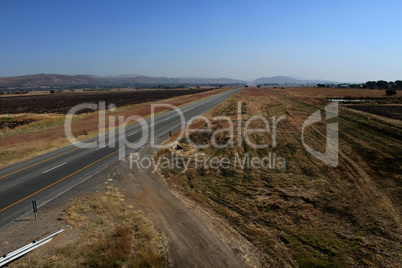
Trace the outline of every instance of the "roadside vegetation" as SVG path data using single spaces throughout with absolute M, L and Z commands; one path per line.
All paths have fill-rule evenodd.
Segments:
M 255 115 L 262 115 L 270 121 L 272 117 L 287 116 L 277 127 L 277 146 L 273 149 L 271 135 L 266 133 L 250 133 L 250 140 L 254 143 L 271 145 L 264 149 L 254 149 L 242 139 L 241 145 L 237 143 L 237 134 L 235 130 L 234 146 L 220 149 L 210 146 L 204 149 L 194 149 L 183 139 L 178 141 L 176 149 L 163 149 L 157 152 L 155 158 L 176 156 L 186 161 L 193 158 L 197 153 L 206 158 L 216 157 L 233 159 L 237 154 L 242 160 L 247 154 L 251 157 L 283 157 L 286 161 L 286 169 L 244 169 L 229 167 L 215 169 L 192 163 L 188 170 L 175 166 L 159 170 L 170 185 L 201 205 L 213 210 L 228 221 L 232 227 L 249 240 L 262 254 L 262 266 L 281 267 L 397 267 L 402 265 L 402 226 L 401 222 L 402 202 L 401 166 L 402 160 L 402 128 L 379 120 L 370 120 L 365 116 L 341 108 L 339 117 L 335 119 L 339 126 L 339 165 L 333 168 L 318 160 L 304 149 L 301 139 L 302 126 L 307 117 L 319 109 L 323 109 L 326 103 L 312 95 L 283 94 L 283 90 L 268 88 L 249 88 L 237 94 L 207 114 L 212 123 L 212 131 L 229 127 L 226 120 L 212 121 L 213 116 L 230 116 L 237 131 L 237 103 L 241 102 L 241 113 L 242 131 L 246 120 Z M 325 153 L 326 123 L 318 123 L 306 128 L 305 141 L 310 148 Z M 211 140 L 211 133 L 193 133 L 189 136 L 196 144 L 205 144 Z M 222 132 L 216 136 L 219 144 L 226 144 L 229 139 L 229 132 Z M 250 128 L 265 128 L 264 123 L 256 120 L 250 124 Z M 191 128 L 206 128 L 204 121 L 198 121 Z
M 136 210 L 125 202 L 125 198 L 118 189 L 108 185 L 104 194 L 98 194 L 75 200 L 61 213 L 59 220 L 63 221 L 78 234 L 74 239 L 47 252 L 44 256 L 37 257 L 30 255 L 11 264 L 10 267 L 164 267 L 166 260 L 165 252 L 162 246 L 161 236 L 156 232 L 151 222 L 145 218 L 142 212 Z

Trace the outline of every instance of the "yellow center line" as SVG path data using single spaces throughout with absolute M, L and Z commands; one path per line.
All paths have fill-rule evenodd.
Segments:
M 25 197 L 6 207 L 0 210 L 0 212 L 2 212 L 11 207 L 35 195 L 64 180 L 93 165 L 111 156 L 132 144 L 137 142 L 167 127 L 180 120 L 181 120 L 181 118 L 177 120 L 176 120 L 169 124 L 145 136 L 144 136 L 137 140 L 117 150 L 110 154 L 105 156 L 90 164 L 74 172 L 55 182 L 31 194 Z M 194 111 L 186 116 L 184 117 L 187 117 L 204 108 L 201 108 Z

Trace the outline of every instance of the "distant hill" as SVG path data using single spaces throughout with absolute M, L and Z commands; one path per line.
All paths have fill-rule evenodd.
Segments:
M 37 74 L 32 75 L 9 77 L 0 77 L 0 88 L 14 88 L 37 89 L 49 87 L 59 87 L 63 88 L 70 87 L 108 87 L 131 86 L 164 85 L 209 85 L 246 84 L 246 81 L 226 78 L 178 78 L 156 77 L 152 77 L 140 75 L 127 75 L 109 76 L 103 77 L 91 75 L 71 75 L 49 74 Z
M 36 74 L 34 75 L 21 76 L 9 77 L 4 77 L 0 78 L 0 87 L 18 87 L 35 88 L 47 86 L 71 86 L 89 84 L 105 83 L 107 79 L 95 76 L 89 75 L 77 75 L 73 76 L 69 75 L 49 74 Z
M 126 82 L 131 83 L 141 83 L 164 84 L 236 84 L 240 83 L 243 84 L 247 82 L 246 81 L 226 78 L 178 78 L 156 77 L 142 76 L 139 76 L 135 77 L 122 79 Z
M 311 85 L 319 83 L 329 84 L 338 82 L 322 80 L 311 80 L 300 78 L 285 76 L 263 77 L 250 82 L 242 80 L 226 78 L 205 78 L 193 77 L 183 78 L 153 77 L 135 74 L 128 74 L 113 76 L 106 76 L 104 77 L 92 75 L 71 75 L 49 74 L 36 74 L 34 75 L 8 77 L 0 77 L 0 89 L 7 89 L 14 90 L 18 89 L 31 90 L 35 89 L 37 90 L 53 88 L 86 88 L 103 87 L 107 88 L 118 87 L 157 87 L 207 85 L 215 86 L 220 85 L 248 85 L 246 84 L 267 85 Z
M 275 76 L 273 77 L 264 77 L 254 80 L 253 83 L 258 85 L 267 84 L 291 85 L 308 85 L 320 83 L 330 84 L 335 83 L 339 83 L 335 81 L 321 80 L 311 80 L 300 78 L 294 78 L 286 76 Z
M 123 75 L 109 76 L 105 76 L 105 78 L 132 78 L 137 77 L 142 75 L 134 74 L 121 74 Z

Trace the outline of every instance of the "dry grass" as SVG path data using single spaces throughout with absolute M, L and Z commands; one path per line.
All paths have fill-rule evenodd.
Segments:
M 325 88 L 303 87 L 287 87 L 283 89 L 273 89 L 279 94 L 283 94 L 307 103 L 321 103 L 325 102 L 329 98 L 375 98 L 382 99 L 382 102 L 396 103 L 400 103 L 400 93 L 394 96 L 390 97 L 386 96 L 385 90 L 358 89 L 346 88 L 348 89 L 340 88 Z
M 213 209 L 231 222 L 235 229 L 265 253 L 265 265 L 280 267 L 288 266 L 295 260 L 300 267 L 344 267 L 348 266 L 367 267 L 397 267 L 401 265 L 402 226 L 401 219 L 402 206 L 401 162 L 402 148 L 400 142 L 402 135 L 401 129 L 379 120 L 367 122 L 366 118 L 353 112 L 341 110 L 338 119 L 340 134 L 340 162 L 337 168 L 330 167 L 316 159 L 305 150 L 301 142 L 301 127 L 306 118 L 322 106 L 314 106 L 295 98 L 279 94 L 277 90 L 260 88 L 244 90 L 213 110 L 206 116 L 226 115 L 235 119 L 238 100 L 242 103 L 242 125 L 252 115 L 262 115 L 269 119 L 273 116 L 285 115 L 287 119 L 278 124 L 277 137 L 277 147 L 257 150 L 248 146 L 244 141 L 239 147 L 236 141 L 234 148 L 219 149 L 211 147 L 199 151 L 210 157 L 218 156 L 232 158 L 235 154 L 265 157 L 273 153 L 286 159 L 287 168 L 283 170 L 263 169 L 230 169 L 191 168 L 183 174 L 181 169 L 161 170 L 170 184 L 198 202 Z M 307 145 L 317 150 L 325 151 L 326 124 L 316 124 L 306 129 Z M 196 153 L 183 139 L 179 144 L 185 149 L 174 153 L 188 159 Z M 264 133 L 256 133 L 251 136 L 251 140 L 259 144 L 266 143 L 272 145 L 271 137 Z M 208 133 L 198 133 L 191 136 L 193 140 L 202 143 L 210 140 Z M 221 133 L 217 138 L 222 144 L 228 141 L 228 133 Z M 219 129 L 226 126 L 223 121 L 215 121 L 211 129 Z M 157 156 L 171 154 L 172 150 L 160 151 Z M 256 127 L 262 122 L 254 121 Z M 309 99 L 315 96 L 305 96 Z
M 123 197 L 117 189 L 108 185 L 106 195 L 96 195 L 76 200 L 61 213 L 60 220 L 64 221 L 75 230 L 77 236 L 74 240 L 56 248 L 44 256 L 39 257 L 29 256 L 13 263 L 10 267 L 161 267 L 165 265 L 165 255 L 161 243 L 161 237 L 155 231 L 151 222 L 145 218 L 141 212 L 126 204 Z

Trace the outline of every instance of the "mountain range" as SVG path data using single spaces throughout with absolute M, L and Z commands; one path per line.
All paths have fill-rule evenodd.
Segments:
M 308 85 L 321 83 L 328 84 L 335 84 L 340 82 L 333 81 L 316 79 L 312 80 L 302 78 L 298 78 L 287 76 L 275 76 L 273 77 L 265 77 L 259 78 L 253 81 L 254 84 L 269 84 L 290 85 Z
M 286 76 L 265 77 L 250 81 L 226 78 L 179 78 L 155 77 L 133 74 L 129 74 L 113 76 L 104 76 L 104 77 L 92 75 L 71 75 L 49 74 L 36 74 L 32 75 L 7 77 L 0 77 L 0 88 L 29 88 L 33 89 L 47 87 L 110 87 L 139 86 L 162 85 L 170 85 L 174 86 L 181 85 L 232 85 L 263 84 L 294 85 L 301 85 L 321 83 L 337 83 L 324 80 L 316 80 L 298 79 Z

